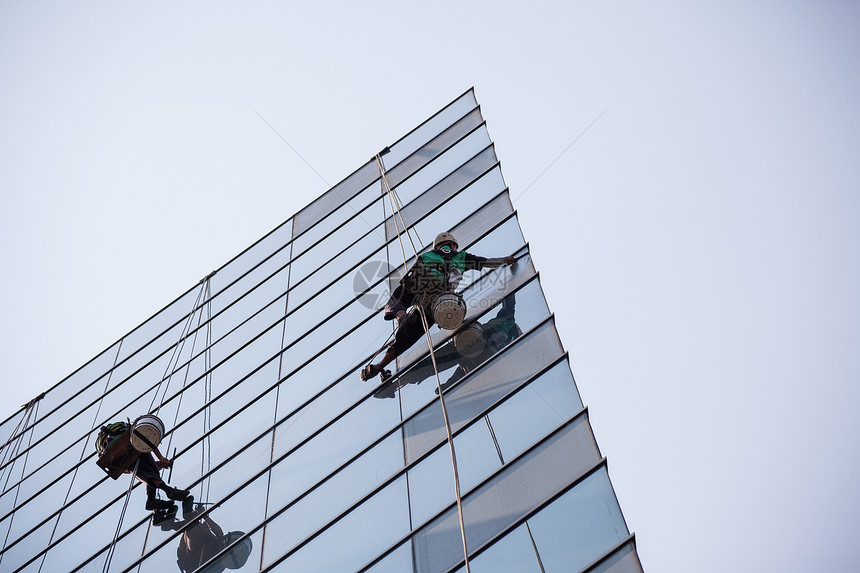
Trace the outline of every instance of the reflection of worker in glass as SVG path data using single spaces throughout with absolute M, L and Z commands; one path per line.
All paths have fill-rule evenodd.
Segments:
M 115 475 L 134 472 L 136 461 L 137 465 L 135 477 L 146 486 L 146 492 L 147 496 L 146 509 L 154 511 L 173 509 L 176 505 L 171 500 L 182 501 L 188 497 L 189 491 L 171 487 L 162 480 L 159 474 L 159 470 L 169 468 L 173 463 L 163 456 L 156 446 L 152 451 L 159 460 L 153 458 L 152 454 L 135 452 L 129 445 L 125 445 L 126 452 L 117 452 L 130 464 L 125 467 L 117 468 Z M 117 421 L 102 427 L 96 439 L 96 448 L 100 457 L 120 438 L 132 427 L 127 422 Z M 156 489 L 164 491 L 169 500 L 156 499 Z M 133 458 L 127 455 L 133 453 Z
M 482 324 L 476 320 L 465 326 L 455 334 L 452 340 L 435 351 L 436 363 L 441 372 L 456 364 L 456 369 L 446 382 L 441 384 L 443 390 L 452 385 L 521 335 L 522 331 L 515 321 L 515 294 L 513 293 L 503 299 L 501 308 L 494 318 Z M 373 395 L 378 398 L 394 398 L 396 388 L 411 384 L 417 384 L 434 375 L 432 359 L 428 356 L 398 378 L 398 383 L 383 386 Z
M 204 510 L 204 506 L 188 507 L 192 504 L 183 504 L 183 521 L 176 522 L 168 528 L 177 529 L 186 526 L 177 549 L 177 565 L 182 573 L 192 573 L 228 546 L 243 536 L 243 532 L 235 531 L 225 534 L 220 526 Z M 208 573 L 219 573 L 227 569 L 238 569 L 244 566 L 250 556 L 252 545 L 250 538 L 245 538 L 201 571 Z
M 385 367 L 398 356 L 413 345 L 425 332 L 420 314 L 416 309 L 406 312 L 412 306 L 421 307 L 426 318 L 428 329 L 435 321 L 432 309 L 433 302 L 442 294 L 454 292 L 465 271 L 499 267 L 513 264 L 516 260 L 510 256 L 502 258 L 486 258 L 459 251 L 455 237 L 449 233 L 440 233 L 434 240 L 433 249 L 420 255 L 416 262 L 402 279 L 386 305 L 385 320 L 398 320 L 398 327 L 393 339 L 379 363 L 369 364 L 361 370 L 361 380 L 368 380 L 379 374 L 384 382 L 392 375 Z

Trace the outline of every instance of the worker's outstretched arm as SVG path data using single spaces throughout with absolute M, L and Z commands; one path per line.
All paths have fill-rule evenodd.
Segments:
M 511 265 L 515 263 L 515 257 L 511 256 L 496 258 L 488 258 L 481 264 L 485 268 L 497 268 L 502 266 Z

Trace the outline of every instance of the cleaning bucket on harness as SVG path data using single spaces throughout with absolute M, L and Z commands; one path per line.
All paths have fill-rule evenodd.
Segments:
M 476 321 L 470 324 L 454 335 L 453 342 L 455 348 L 461 356 L 469 358 L 477 356 L 484 350 L 484 338 L 483 329 L 480 323 Z
M 150 452 L 157 447 L 164 435 L 165 429 L 163 422 L 157 416 L 151 415 L 144 415 L 137 418 L 132 426 L 130 440 L 132 447 L 136 450 L 142 453 L 146 453 Z
M 453 330 L 457 328 L 461 325 L 466 314 L 466 305 L 461 295 L 454 293 L 444 293 L 437 298 L 433 305 L 433 315 L 440 328 L 448 330 Z
M 253 549 L 253 545 L 251 539 L 247 537 L 235 545 L 216 562 L 216 563 L 229 569 L 239 569 L 243 567 L 247 561 Z M 234 543 L 245 534 L 240 531 L 232 531 L 223 536 L 221 541 L 224 548 Z

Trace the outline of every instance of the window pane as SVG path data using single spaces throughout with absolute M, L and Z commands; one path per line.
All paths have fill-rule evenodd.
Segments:
M 629 535 L 604 466 L 529 520 L 530 526 L 543 562 L 548 572 L 563 572 L 581 569 L 606 552 Z

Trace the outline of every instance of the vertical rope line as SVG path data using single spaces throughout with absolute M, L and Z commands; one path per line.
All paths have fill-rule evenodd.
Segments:
M 161 380 L 156 388 L 149 410 L 152 411 L 158 396 L 159 391 L 166 378 L 167 383 L 162 394 L 162 398 L 157 409 L 153 414 L 157 416 L 163 403 L 170 385 L 173 373 L 172 369 L 175 368 L 174 359 L 178 362 L 186 341 L 188 332 L 193 321 L 194 314 L 197 309 L 204 291 L 208 284 L 208 276 L 201 281 L 201 288 L 198 293 L 192 309 L 180 334 L 180 339 L 174 346 L 173 352 Z
M 30 438 L 28 448 L 32 445 L 34 430 L 34 426 L 38 418 L 38 413 L 40 397 L 31 401 L 28 405 L 27 419 L 23 426 L 24 428 L 16 445 L 16 449 L 20 449 L 23 439 L 27 432 L 27 427 L 29 424 Z M 8 542 L 8 538 L 11 532 L 11 528 L 13 524 L 15 513 L 13 512 L 9 520 L 9 524 L 4 541 L 4 548 Z M 29 448 L 23 459 L 21 472 L 22 480 L 26 471 L 26 467 L 29 456 Z M 15 497 L 13 501 L 13 507 L 17 506 L 18 497 L 20 493 L 20 482 L 16 490 Z M 11 467 L 6 481 L 12 474 L 12 469 Z M 31 413 L 33 422 L 30 425 Z M 2 554 L 0 554 L 0 559 L 2 559 Z
M 135 464 L 134 470 L 131 474 L 129 485 L 125 498 L 124 504 L 122 509 L 120 515 L 113 539 L 108 550 L 105 563 L 103 567 L 102 573 L 107 573 L 109 569 L 115 549 L 116 544 L 128 505 L 139 465 L 139 457 Z
M 259 570 L 263 569 L 264 564 L 265 548 L 267 533 L 269 505 L 269 499 L 271 491 L 272 475 L 272 464 L 274 460 L 274 450 L 276 439 L 276 430 L 278 414 L 278 408 L 281 384 L 277 384 L 275 391 L 275 400 L 273 416 L 273 423 L 270 456 L 267 479 L 266 496 L 264 511 L 264 523 L 261 537 L 260 560 Z M 291 277 L 291 263 L 287 271 L 287 279 L 283 321 L 282 336 L 280 345 L 281 351 L 283 351 L 286 339 L 286 317 L 288 313 L 289 305 L 289 288 Z M 283 354 L 278 359 L 279 362 L 277 380 L 281 380 L 283 367 Z M 290 246 L 289 260 L 292 262 L 293 246 L 291 241 Z
M 10 453 L 17 449 L 14 447 L 10 447 L 13 442 L 20 439 L 19 431 L 22 426 L 26 428 L 35 401 L 30 401 L 26 406 L 21 418 L 11 433 L 9 438 L 2 447 L 2 457 L 0 457 L 0 466 L 4 466 L 7 462 L 7 453 L 9 458 L 9 463 L 15 455 Z M 2 473 L 6 473 L 5 467 Z M 5 487 L 3 491 L 5 492 Z
M 78 464 L 75 468 L 67 491 L 53 527 L 51 535 L 46 547 L 50 547 L 55 536 L 64 509 L 70 496 L 80 465 L 84 458 L 88 447 L 90 434 L 88 434 L 84 440 L 81 453 Z M 100 399 L 94 416 L 92 425 L 94 431 L 95 429 L 103 402 L 108 389 L 121 352 L 121 348 L 125 338 L 121 338 L 119 343 L 112 368 L 108 376 L 103 393 Z M 47 551 L 43 554 L 38 571 L 41 572 L 43 566 L 47 556 Z
M 434 370 L 448 441 L 451 456 L 456 500 L 461 533 L 462 544 L 464 553 L 465 573 L 470 573 L 469 558 L 466 538 L 464 517 L 455 449 L 452 433 L 442 389 L 432 341 L 429 331 L 429 326 L 424 312 L 423 305 L 417 305 L 420 314 L 427 341 Z M 376 157 L 380 172 L 382 181 L 392 205 L 395 226 L 403 255 L 405 268 L 407 263 L 399 228 L 397 224 L 397 217 L 406 231 L 406 227 L 399 209 L 394 203 L 392 190 L 387 180 L 379 153 Z M 410 235 L 406 232 L 416 258 L 418 254 Z
M 470 572 L 468 551 L 466 539 L 464 517 L 455 449 L 453 441 L 453 437 L 443 392 L 437 366 L 432 340 L 429 333 L 429 328 L 423 306 L 419 305 L 418 307 L 422 320 L 426 337 L 430 351 L 431 360 L 433 365 L 437 386 L 449 447 L 454 477 L 455 492 L 464 556 L 466 573 Z
M 199 329 L 203 321 L 204 306 L 208 304 L 208 294 L 209 276 L 204 278 L 205 286 L 203 290 L 206 294 L 204 296 L 204 302 L 200 307 L 195 309 L 192 314 L 197 313 L 198 319 L 192 342 L 190 354 L 193 358 L 197 346 L 197 342 L 199 333 Z M 184 395 L 184 391 L 187 386 L 190 373 L 191 361 L 185 367 L 186 372 L 183 381 L 182 392 L 180 393 L 174 417 L 173 428 L 176 427 Z M 170 451 L 174 434 L 171 430 L 166 451 L 169 457 Z M 177 364 L 181 359 L 181 352 L 177 360 Z
M 201 475 L 207 475 L 206 479 L 201 481 L 201 502 L 208 503 L 211 483 L 211 476 L 209 471 L 211 467 L 211 430 L 212 416 L 211 411 L 212 389 L 212 362 L 211 357 L 212 335 L 211 288 L 209 281 L 207 281 L 206 290 L 206 309 L 207 315 L 206 348 L 204 355 L 204 370 L 206 374 L 204 380 L 204 398 L 206 406 L 204 413 L 204 431 L 205 439 L 201 444 Z M 204 494 L 204 481 L 206 485 Z
M 11 453 L 10 459 L 16 457 L 20 451 L 24 436 L 26 435 L 35 404 L 35 401 L 31 401 L 28 405 L 23 418 L 22 416 L 23 430 L 14 439 L 14 443 L 9 449 Z M 3 488 L 3 494 L 7 491 L 9 481 L 14 469 L 14 464 L 10 463 L 7 474 L 5 470 L 6 475 Z M 22 426 L 20 423 L 16 430 Z
M 397 215 L 399 211 L 395 205 L 393 200 L 390 186 L 388 185 L 387 178 L 384 171 L 380 155 L 377 154 L 376 158 L 380 172 L 382 185 L 390 202 L 392 209 L 392 217 L 403 257 L 404 264 L 404 268 L 406 267 L 407 261 L 405 250 L 402 239 L 400 229 L 397 222 Z M 403 223 L 402 216 L 399 220 Z M 413 246 L 413 251 L 415 251 L 414 244 Z

